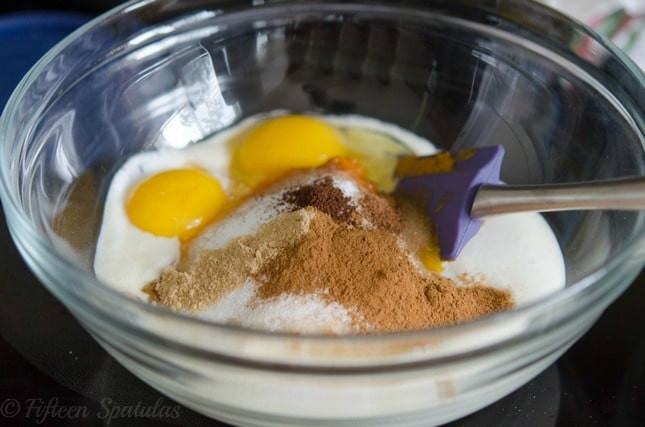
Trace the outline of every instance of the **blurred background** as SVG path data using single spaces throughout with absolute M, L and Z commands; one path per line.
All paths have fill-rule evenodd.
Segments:
M 591 26 L 599 33 L 608 38 L 629 55 L 641 68 L 645 70 L 645 0 L 542 0 L 542 2 L 571 16 Z
M 645 0 L 542 0 L 540 1 L 594 27 L 599 33 L 609 38 L 632 57 L 644 70 L 645 66 Z M 3 0 L 0 4 L 0 12 L 9 12 L 19 10 L 63 10 L 81 12 L 92 14 L 100 13 L 123 2 L 118 0 Z M 167 0 L 171 1 L 182 1 L 180 0 Z

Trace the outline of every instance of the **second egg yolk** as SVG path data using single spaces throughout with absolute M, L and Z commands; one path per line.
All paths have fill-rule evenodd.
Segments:
M 130 220 L 135 226 L 156 236 L 177 237 L 184 242 L 194 236 L 200 228 L 214 218 L 226 201 L 226 196 L 219 182 L 204 171 L 193 169 L 179 169 L 162 172 L 150 177 L 137 186 L 134 190 L 126 204 L 126 211 Z
M 232 171 L 234 176 L 250 187 L 254 187 L 264 181 L 272 179 L 292 169 L 318 167 L 334 157 L 345 156 L 349 153 L 342 143 L 341 135 L 334 128 L 315 118 L 306 116 L 290 115 L 271 119 L 254 128 L 239 145 L 234 152 Z

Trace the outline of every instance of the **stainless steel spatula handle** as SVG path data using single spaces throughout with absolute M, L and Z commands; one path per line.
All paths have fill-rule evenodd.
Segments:
M 533 211 L 542 212 L 568 210 L 645 210 L 645 177 L 630 177 L 611 180 L 587 182 L 570 184 L 532 185 L 521 186 L 497 185 L 482 185 L 477 192 L 471 210 L 471 216 L 475 218 L 491 215 L 514 212 Z

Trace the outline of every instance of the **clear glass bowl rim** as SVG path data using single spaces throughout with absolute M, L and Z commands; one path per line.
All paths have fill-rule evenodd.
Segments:
M 534 303 L 515 309 L 465 323 L 424 330 L 410 331 L 387 334 L 334 336 L 324 335 L 298 335 L 249 329 L 230 325 L 216 324 L 184 314 L 177 313 L 130 298 L 100 282 L 94 277 L 72 264 L 55 250 L 53 246 L 37 230 L 34 224 L 25 219 L 26 215 L 11 184 L 11 180 L 8 175 L 11 159 L 0 154 L 0 196 L 14 240 L 19 237 L 30 244 L 32 249 L 39 252 L 60 271 L 96 288 L 97 292 L 93 297 L 99 300 L 103 298 L 117 305 L 175 321 L 218 329 L 225 332 L 266 339 L 307 341 L 336 343 L 349 342 L 381 343 L 412 339 L 429 338 L 448 332 L 457 334 L 475 324 L 483 328 L 522 317 L 536 317 L 556 306 L 569 303 L 579 298 L 591 288 L 603 286 L 602 278 L 611 271 L 616 270 L 637 248 L 645 246 L 645 221 L 639 221 L 637 236 L 622 249 L 620 255 L 613 258 L 606 264 L 565 289 Z M 61 41 L 39 60 L 23 78 L 11 96 L 0 118 L 0 141 L 6 144 L 8 129 L 6 117 L 12 115 L 30 86 L 49 63 L 72 42 L 87 33 L 107 19 L 147 6 L 157 0 L 131 0 L 95 18 L 78 29 Z M 583 34 L 593 39 L 604 47 L 626 67 L 632 75 L 645 84 L 645 74 L 619 49 L 584 25 L 544 5 L 534 3 L 531 7 L 537 7 Z M 369 1 L 346 1 L 341 3 L 308 1 L 281 0 L 270 3 L 271 8 L 294 4 L 304 8 L 308 5 L 333 10 L 336 5 L 367 6 Z M 394 8 L 420 8 L 419 1 L 400 1 L 387 6 Z M 517 337 L 512 337 L 474 348 L 479 351 L 494 347 Z M 99 310 L 100 306 L 84 298 L 79 299 L 91 311 Z M 118 314 L 103 312 L 119 324 Z M 70 292 L 70 289 L 60 289 L 61 292 Z

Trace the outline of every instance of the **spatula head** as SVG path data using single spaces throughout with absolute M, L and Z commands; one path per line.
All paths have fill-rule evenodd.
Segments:
M 498 145 L 464 150 L 453 156 L 454 162 L 450 171 L 433 172 L 436 168 L 436 158 L 432 156 L 420 157 L 400 163 L 396 173 L 399 180 L 394 192 L 422 204 L 436 229 L 441 250 L 441 257 L 448 260 L 455 259 L 465 245 L 479 230 L 482 221 L 471 218 L 470 212 L 477 190 L 482 184 L 499 183 L 500 170 L 504 153 L 503 147 Z

